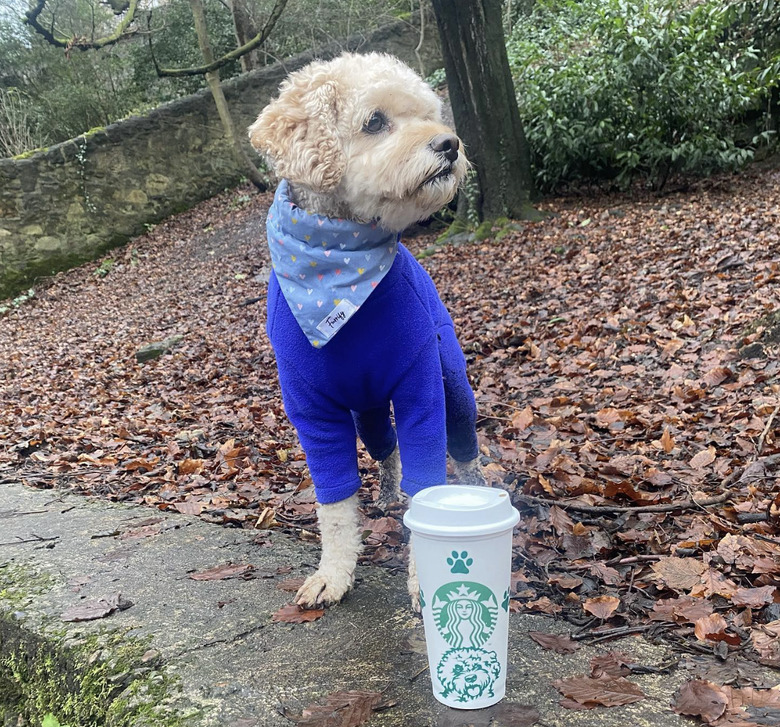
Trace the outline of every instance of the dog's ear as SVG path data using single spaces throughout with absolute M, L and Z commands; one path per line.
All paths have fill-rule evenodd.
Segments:
M 344 172 L 346 162 L 338 135 L 338 107 L 341 94 L 338 84 L 326 73 L 320 71 L 313 65 L 293 74 L 281 85 L 279 97 L 268 105 L 249 128 L 249 138 L 255 149 L 267 155 L 277 175 L 321 193 L 329 191 L 339 183 Z

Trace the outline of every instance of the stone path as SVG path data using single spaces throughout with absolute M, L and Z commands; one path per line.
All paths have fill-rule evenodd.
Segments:
M 132 723 L 241 727 L 271 727 L 295 724 L 284 715 L 300 715 L 304 708 L 339 690 L 381 691 L 390 707 L 371 716 L 369 727 L 446 727 L 489 723 L 487 715 L 447 709 L 436 702 L 431 694 L 420 621 L 409 609 L 403 579 L 376 567 L 360 567 L 355 591 L 316 622 L 299 625 L 272 622 L 271 615 L 292 598 L 277 587 L 282 580 L 309 573 L 317 561 L 318 547 L 301 544 L 280 533 L 271 533 L 268 547 L 252 543 L 259 531 L 225 529 L 186 516 L 135 506 L 116 505 L 53 491 L 38 491 L 14 483 L 0 485 L 0 652 L 4 657 L 19 648 L 38 657 L 49 649 L 62 672 L 69 672 L 80 652 L 95 664 L 118 662 L 112 678 L 134 705 L 150 702 L 166 716 L 156 721 L 151 712 L 140 710 Z M 566 632 L 566 624 L 542 617 L 513 614 L 510 627 L 510 668 L 506 701 L 536 707 L 542 727 L 652 725 L 671 727 L 690 723 L 672 713 L 668 704 L 684 675 L 631 677 L 649 697 L 629 707 L 576 711 L 560 708 L 560 695 L 551 684 L 555 679 L 588 673 L 590 657 L 616 647 L 629 651 L 642 664 L 661 664 L 669 655 L 637 637 L 561 656 L 542 649 L 527 636 L 528 631 Z M 197 581 L 187 575 L 230 562 L 255 566 L 253 579 Z M 103 618 L 85 622 L 64 622 L 61 617 L 67 610 L 102 599 L 116 609 Z M 16 711 L 9 703 L 8 671 L 0 669 L 0 724 L 16 724 Z M 135 663 L 121 664 L 119 644 L 135 644 Z M 58 717 L 56 704 L 49 710 Z

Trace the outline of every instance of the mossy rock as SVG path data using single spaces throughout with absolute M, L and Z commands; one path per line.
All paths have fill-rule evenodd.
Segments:
M 175 680 L 166 674 L 157 653 L 150 649 L 150 642 L 115 631 L 102 630 L 91 632 L 64 629 L 63 624 L 28 625 L 24 609 L 51 585 L 52 577 L 47 574 L 35 574 L 21 567 L 0 567 L 0 724 L 27 725 L 57 724 L 63 727 L 177 727 L 187 724 L 187 718 L 163 705 L 176 688 Z

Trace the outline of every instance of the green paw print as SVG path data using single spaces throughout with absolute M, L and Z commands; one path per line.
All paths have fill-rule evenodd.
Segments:
M 447 562 L 451 567 L 451 573 L 456 574 L 456 573 L 467 574 L 469 573 L 469 568 L 473 563 L 473 559 L 468 556 L 468 551 L 462 551 L 460 554 L 456 551 L 452 551 L 451 557 L 447 557 Z

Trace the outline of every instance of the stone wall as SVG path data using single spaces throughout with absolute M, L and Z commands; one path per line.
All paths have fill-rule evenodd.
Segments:
M 184 209 L 237 182 L 243 174 L 225 140 L 211 93 L 206 91 L 158 107 L 145 117 L 133 117 L 65 142 L 25 158 L 0 160 L 0 299 L 19 291 L 38 278 L 89 260 L 145 231 L 145 226 Z M 329 58 L 344 50 L 389 52 L 419 69 L 415 51 L 420 36 L 417 27 L 401 22 L 383 27 L 371 35 L 354 37 L 224 82 L 223 87 L 238 131 L 246 128 L 275 93 L 286 74 L 315 57 Z M 426 75 L 441 66 L 440 53 L 429 29 L 422 55 Z

